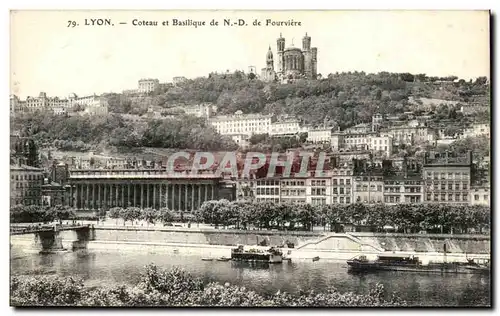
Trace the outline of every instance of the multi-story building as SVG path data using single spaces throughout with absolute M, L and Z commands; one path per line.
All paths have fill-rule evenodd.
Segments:
M 437 137 L 435 131 L 427 126 L 420 125 L 418 126 L 392 126 L 384 129 L 382 134 L 392 137 L 394 146 L 398 146 L 402 144 L 411 145 L 428 142 L 433 143 Z
M 332 178 L 327 176 L 323 177 L 318 177 L 314 177 L 305 179 L 306 185 L 306 203 L 314 205 L 321 205 L 332 204 L 331 198 L 332 198 Z
M 106 115 L 107 113 L 107 102 L 102 98 L 94 94 L 88 96 L 78 97 L 75 93 L 71 93 L 68 98 L 48 97 L 45 92 L 40 92 L 39 97 L 34 97 L 28 96 L 25 101 L 20 101 L 17 96 L 11 96 L 11 111 L 27 111 L 25 112 L 44 111 L 51 110 L 57 115 L 66 114 L 68 109 L 79 107 L 82 109 L 93 108 L 99 108 L 99 112 L 102 112 L 102 107 L 106 106 Z M 91 109 L 91 113 L 96 111 Z
M 425 202 L 430 203 L 463 204 L 469 204 L 470 200 L 471 175 L 472 159 L 472 151 L 464 156 L 453 155 L 447 152 L 442 154 L 430 152 L 432 153 L 426 153 L 422 170 L 425 183 L 424 191 L 425 197 Z
M 301 133 L 307 132 L 307 129 L 300 126 L 300 121 L 295 118 L 288 118 L 288 117 L 281 120 L 276 121 L 271 124 L 270 130 L 269 134 L 274 137 L 279 137 L 283 136 L 284 137 L 297 135 Z
M 10 165 L 10 204 L 15 205 L 19 204 L 26 205 L 42 205 L 41 191 L 43 180 L 43 169 L 21 164 Z
M 267 178 L 265 179 L 259 179 L 255 180 L 254 193 L 255 198 L 257 202 L 270 201 L 276 203 L 280 203 L 280 179 L 276 178 Z
M 354 202 L 361 203 L 366 203 L 370 204 L 379 203 L 383 203 L 384 199 L 384 185 L 383 176 L 379 175 L 373 175 L 367 174 L 365 175 L 355 175 L 354 178 L 355 185 L 353 197 L 354 197 Z
M 377 132 L 373 132 L 363 130 L 359 131 L 337 131 L 331 134 L 331 142 L 332 150 L 338 151 L 343 149 L 346 150 L 369 150 L 372 145 L 371 139 L 378 136 Z
M 250 136 L 253 134 L 265 134 L 269 133 L 272 121 L 273 121 L 273 115 L 249 114 L 243 114 L 242 111 L 237 111 L 234 115 L 216 116 L 209 119 L 209 123 L 215 127 L 218 133 L 222 135 L 245 134 Z
M 464 130 L 463 135 L 464 138 L 469 137 L 485 136 L 490 137 L 490 124 L 488 123 L 476 123 L 478 124 L 473 124 L 468 128 Z
M 14 165 L 25 165 L 33 167 L 39 167 L 39 156 L 38 147 L 33 139 L 11 135 L 10 140 L 10 163 Z
M 64 107 L 55 107 L 53 108 L 52 109 L 52 110 L 55 116 L 56 115 L 66 115 L 67 113 L 67 109 Z
M 422 203 L 423 199 L 423 182 L 420 175 L 416 175 L 404 176 L 398 175 L 400 176 L 384 177 L 384 203 L 387 204 L 412 203 Z
M 332 184 L 331 203 L 334 204 L 336 203 L 341 204 L 348 204 L 353 203 L 353 172 L 352 168 L 348 167 L 339 167 L 331 169 Z
M 366 203 L 370 204 L 379 203 L 383 203 L 384 199 L 384 173 L 388 168 L 388 166 L 375 164 L 372 162 L 364 160 L 353 160 L 353 171 L 354 189 L 353 198 L 355 203 Z
M 108 113 L 108 103 L 105 99 L 100 99 L 100 100 L 88 105 L 85 109 L 85 113 L 91 115 L 102 116 L 106 116 Z
M 95 94 L 81 97 L 78 97 L 75 93 L 71 93 L 68 98 L 67 103 L 67 107 L 73 108 L 77 106 L 79 106 L 84 109 L 88 107 L 89 106 L 96 106 L 102 104 L 100 103 L 104 101 L 104 99 L 100 97 Z
M 475 205 L 490 206 L 490 198 L 491 194 L 489 185 L 485 185 L 483 186 L 473 186 L 470 191 L 470 197 L 469 197 L 471 205 Z
M 303 204 L 307 203 L 308 199 L 307 189 L 306 178 L 288 178 L 284 179 L 280 179 L 281 189 L 281 194 L 280 198 L 282 203 L 298 203 Z M 309 198 L 312 191 L 309 189 Z
M 217 106 L 210 103 L 202 103 L 204 104 L 192 105 L 180 105 L 163 110 L 165 112 L 169 113 L 173 113 L 177 112 L 198 117 L 202 117 L 207 119 L 211 117 L 215 114 L 217 110 Z
M 20 109 L 20 101 L 19 97 L 15 95 L 11 95 L 10 98 L 10 112 L 11 114 L 15 114 L 15 113 L 20 111 L 23 109 Z
M 369 141 L 368 148 L 373 152 L 383 152 L 385 156 L 390 157 L 392 153 L 392 137 L 386 136 L 375 136 L 370 138 L 369 137 Z
M 332 135 L 333 127 L 320 127 L 318 128 L 313 128 L 308 130 L 308 134 L 307 141 L 311 143 L 330 143 Z
M 147 78 L 149 79 L 140 79 L 138 82 L 138 92 L 141 93 L 147 93 L 155 91 L 159 86 L 160 84 L 158 79 L 153 79 Z

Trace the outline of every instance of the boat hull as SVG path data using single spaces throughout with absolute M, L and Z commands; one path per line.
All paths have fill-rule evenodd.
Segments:
M 232 253 L 231 259 L 234 261 L 256 262 L 277 263 L 282 263 L 283 259 L 282 256 L 278 255 L 271 254 L 253 253 Z

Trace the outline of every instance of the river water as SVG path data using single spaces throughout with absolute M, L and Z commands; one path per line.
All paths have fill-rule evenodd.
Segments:
M 307 290 L 321 291 L 333 286 L 341 291 L 353 291 L 360 294 L 366 293 L 377 283 L 382 283 L 388 293 L 397 293 L 411 305 L 428 306 L 465 306 L 490 305 L 490 277 L 481 275 L 427 274 L 396 272 L 381 272 L 376 274 L 358 275 L 348 274 L 345 262 L 321 260 L 316 262 L 309 260 L 300 260 L 279 265 L 272 265 L 256 267 L 245 263 L 210 261 L 202 261 L 200 256 L 173 254 L 157 254 L 140 251 L 132 252 L 105 251 L 101 250 L 85 252 L 71 252 L 41 255 L 34 253 L 26 253 L 14 246 L 11 251 L 11 274 L 19 275 L 57 274 L 63 276 L 78 276 L 86 280 L 86 285 L 93 286 L 116 284 L 125 284 L 136 285 L 145 264 L 152 263 L 167 269 L 175 266 L 182 267 L 194 275 L 202 278 L 206 281 L 215 281 L 243 286 L 261 293 L 272 293 L 278 291 L 296 292 L 300 289 Z

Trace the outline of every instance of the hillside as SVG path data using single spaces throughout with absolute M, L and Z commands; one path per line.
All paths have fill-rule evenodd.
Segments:
M 369 122 L 374 112 L 389 115 L 396 115 L 414 109 L 419 100 L 446 100 L 459 106 L 471 103 L 484 106 L 489 105 L 489 84 L 484 76 L 473 81 L 458 80 L 454 77 L 438 78 L 419 75 L 388 73 L 368 74 L 361 72 L 331 74 L 322 80 L 310 81 L 304 80 L 286 84 L 266 83 L 240 72 L 236 72 L 228 75 L 203 77 L 189 80 L 174 87 L 156 91 L 143 99 L 132 98 L 121 95 L 109 95 L 108 99 L 112 111 L 121 113 L 145 111 L 149 105 L 160 106 L 165 108 L 181 104 L 194 104 L 209 102 L 216 104 L 221 114 L 231 114 L 239 110 L 245 113 L 268 113 L 297 115 L 304 123 L 315 125 L 322 124 L 325 119 L 337 122 L 342 129 L 362 122 Z
M 230 74 L 189 80 L 175 87 L 168 87 L 145 96 L 130 96 L 122 94 L 105 94 L 112 114 L 107 117 L 95 117 L 83 116 L 61 117 L 46 113 L 19 114 L 11 121 L 11 130 L 20 131 L 22 135 L 34 137 L 43 147 L 64 150 L 85 151 L 91 149 L 106 149 L 110 147 L 136 148 L 141 147 L 166 148 L 184 148 L 214 150 L 231 150 L 237 147 L 231 139 L 221 136 L 204 119 L 187 116 L 142 122 L 130 122 L 121 117 L 119 113 L 144 114 L 150 106 L 167 108 L 181 104 L 196 104 L 204 102 L 211 102 L 217 105 L 219 114 L 231 114 L 239 110 L 245 113 L 267 113 L 296 115 L 305 124 L 316 126 L 325 122 L 337 123 L 342 129 L 363 122 L 370 122 L 374 113 L 404 117 L 403 113 L 409 110 L 416 111 L 415 106 L 426 105 L 444 100 L 440 105 L 429 105 L 434 114 L 428 122 L 437 125 L 441 123 L 452 126 L 464 126 L 477 117 L 482 119 L 489 118 L 489 84 L 485 77 L 467 82 L 463 80 L 455 81 L 456 77 L 444 78 L 429 78 L 424 75 L 398 74 L 390 73 L 366 74 L 362 72 L 331 74 L 322 80 L 308 81 L 304 80 L 286 84 L 268 83 L 247 76 L 241 72 Z M 286 139 L 277 143 L 268 139 L 262 144 L 253 140 L 251 144 L 284 149 L 298 145 Z M 484 109 L 475 112 L 473 117 L 466 118 L 458 111 L 463 106 Z

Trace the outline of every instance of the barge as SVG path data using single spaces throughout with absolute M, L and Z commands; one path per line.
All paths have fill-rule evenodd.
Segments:
M 231 259 L 234 261 L 255 262 L 276 263 L 283 263 L 283 255 L 280 250 L 273 247 L 270 248 L 266 251 L 252 248 L 252 249 L 245 250 L 243 245 L 238 246 L 238 247 L 231 250 Z
M 389 271 L 415 272 L 428 273 L 452 273 L 475 274 L 489 273 L 489 266 L 485 266 L 474 263 L 470 261 L 467 263 L 451 262 L 435 263 L 431 262 L 424 264 L 420 261 L 418 257 L 410 256 L 378 256 L 376 260 L 368 260 L 363 254 L 347 261 L 348 271 L 353 272 L 366 272 Z

